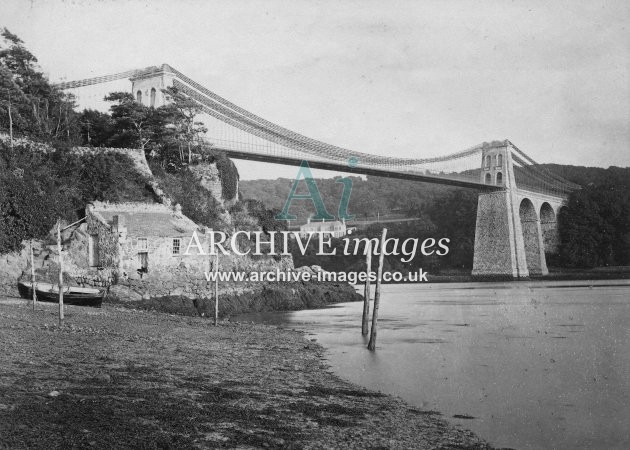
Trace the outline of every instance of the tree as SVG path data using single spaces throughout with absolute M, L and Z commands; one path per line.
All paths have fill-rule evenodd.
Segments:
M 122 147 L 139 148 L 145 151 L 149 143 L 153 141 L 154 137 L 153 135 L 154 125 L 152 121 L 154 119 L 153 114 L 154 109 L 136 102 L 132 94 L 127 92 L 114 92 L 106 96 L 104 100 L 115 103 L 110 108 L 113 125 L 113 132 L 110 141 L 111 145 L 118 147 Z
M 80 132 L 83 144 L 96 147 L 108 146 L 109 145 L 114 132 L 114 126 L 112 118 L 109 114 L 100 112 L 96 110 L 85 109 L 79 116 L 78 120 L 80 127 Z
M 171 101 L 170 107 L 173 109 L 172 122 L 178 131 L 178 137 L 186 145 L 188 152 L 188 163 L 192 163 L 192 146 L 196 143 L 200 143 L 200 136 L 207 131 L 202 122 L 195 121 L 195 119 L 202 111 L 202 107 L 194 100 L 174 87 L 169 87 L 163 90 L 167 100 Z
M 8 127 L 10 136 L 10 144 L 13 148 L 14 122 L 20 123 L 20 127 L 24 124 L 24 119 L 14 105 L 25 101 L 25 98 L 22 92 L 13 80 L 12 74 L 7 68 L 0 66 L 0 114 L 2 114 L 3 123 L 5 116 L 8 123 Z
M 438 227 L 441 236 L 450 239 L 449 253 L 442 258 L 443 262 L 453 267 L 471 268 L 473 261 L 475 232 L 476 226 L 477 202 L 478 193 L 464 189 L 454 189 L 441 198 L 437 198 L 428 213 L 431 219 Z
M 0 34 L 3 38 L 0 44 L 0 92 L 3 115 L 8 118 L 8 127 L 11 133 L 15 130 L 33 137 L 45 138 L 51 140 L 71 140 L 76 137 L 77 127 L 73 98 L 51 85 L 36 64 L 38 59 L 24 47 L 22 40 L 5 28 Z

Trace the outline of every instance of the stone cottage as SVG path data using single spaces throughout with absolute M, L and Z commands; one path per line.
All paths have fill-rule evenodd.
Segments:
M 338 220 L 332 221 L 310 222 L 312 221 L 308 217 L 307 223 L 300 226 L 300 237 L 305 238 L 311 233 L 322 233 L 337 238 L 341 238 L 347 234 L 347 228 L 345 220 L 339 221 Z
M 88 264 L 91 269 L 109 270 L 115 273 L 117 279 L 141 279 L 150 275 L 167 273 L 183 265 L 194 265 L 204 269 L 208 258 L 197 254 L 197 248 L 192 249 L 189 255 L 183 256 L 194 232 L 204 232 L 194 222 L 182 214 L 179 204 L 172 207 L 162 204 L 132 203 L 106 203 L 96 202 L 86 207 L 86 219 L 88 239 Z

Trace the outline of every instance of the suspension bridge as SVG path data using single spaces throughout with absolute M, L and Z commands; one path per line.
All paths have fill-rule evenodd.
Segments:
M 198 103 L 203 111 L 203 121 L 208 130 L 205 139 L 215 148 L 233 158 L 288 165 L 299 165 L 306 159 L 311 167 L 350 173 L 381 176 L 471 188 L 480 191 L 475 242 L 475 257 L 473 275 L 502 275 L 518 277 L 547 273 L 545 252 L 553 252 L 558 244 L 556 216 L 571 192 L 579 187 L 547 170 L 508 140 L 485 142 L 463 150 L 419 158 L 408 158 L 372 154 L 343 148 L 308 137 L 269 121 L 233 103 L 194 81 L 167 64 L 57 84 L 59 88 L 73 93 L 79 105 L 84 106 L 92 99 L 101 99 L 109 92 L 119 90 L 120 82 L 130 80 L 132 93 L 137 101 L 151 107 L 159 107 L 169 102 L 162 91 L 171 85 Z

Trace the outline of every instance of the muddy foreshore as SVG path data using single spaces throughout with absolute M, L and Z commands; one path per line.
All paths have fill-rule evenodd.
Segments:
M 315 309 L 329 306 L 335 303 L 362 301 L 363 297 L 356 292 L 355 288 L 346 283 L 322 282 L 295 282 L 271 283 L 239 283 L 238 285 L 225 283 L 219 293 L 219 316 L 225 318 L 239 314 L 253 312 L 280 311 L 292 311 L 304 309 Z M 104 301 L 133 309 L 140 309 L 192 316 L 214 316 L 214 298 L 193 298 L 181 296 L 175 296 L 155 297 L 146 299 L 137 294 L 128 295 L 128 290 L 119 291 L 118 286 L 114 286 L 108 293 Z
M 418 410 L 398 399 L 362 389 L 333 375 L 323 359 L 323 349 L 300 333 L 270 326 L 225 322 L 214 328 L 208 319 L 134 310 L 107 305 L 100 309 L 66 306 L 66 321 L 61 329 L 57 324 L 57 305 L 40 303 L 34 312 L 24 300 L 0 300 L 0 340 L 4 348 L 0 355 L 0 448 L 221 448 L 490 448 L 473 433 L 450 426 L 435 412 Z

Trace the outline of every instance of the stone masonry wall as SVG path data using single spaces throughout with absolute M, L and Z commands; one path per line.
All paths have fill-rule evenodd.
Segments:
M 29 246 L 25 240 L 21 251 L 0 255 L 0 297 L 7 296 L 18 296 L 17 283 L 18 279 L 23 272 L 29 267 L 30 251 Z
M 502 191 L 493 193 L 479 195 L 478 203 L 474 251 L 473 270 L 472 274 L 478 276 L 486 275 L 515 276 L 514 269 L 514 258 L 511 241 L 514 239 L 512 226 L 509 222 L 509 209 L 508 192 Z
M 120 258 L 118 242 L 118 237 L 111 229 L 110 225 L 103 221 L 96 215 L 88 212 L 86 218 L 87 228 L 86 232 L 90 235 L 98 235 L 99 266 L 115 269 L 119 267 L 120 262 Z

